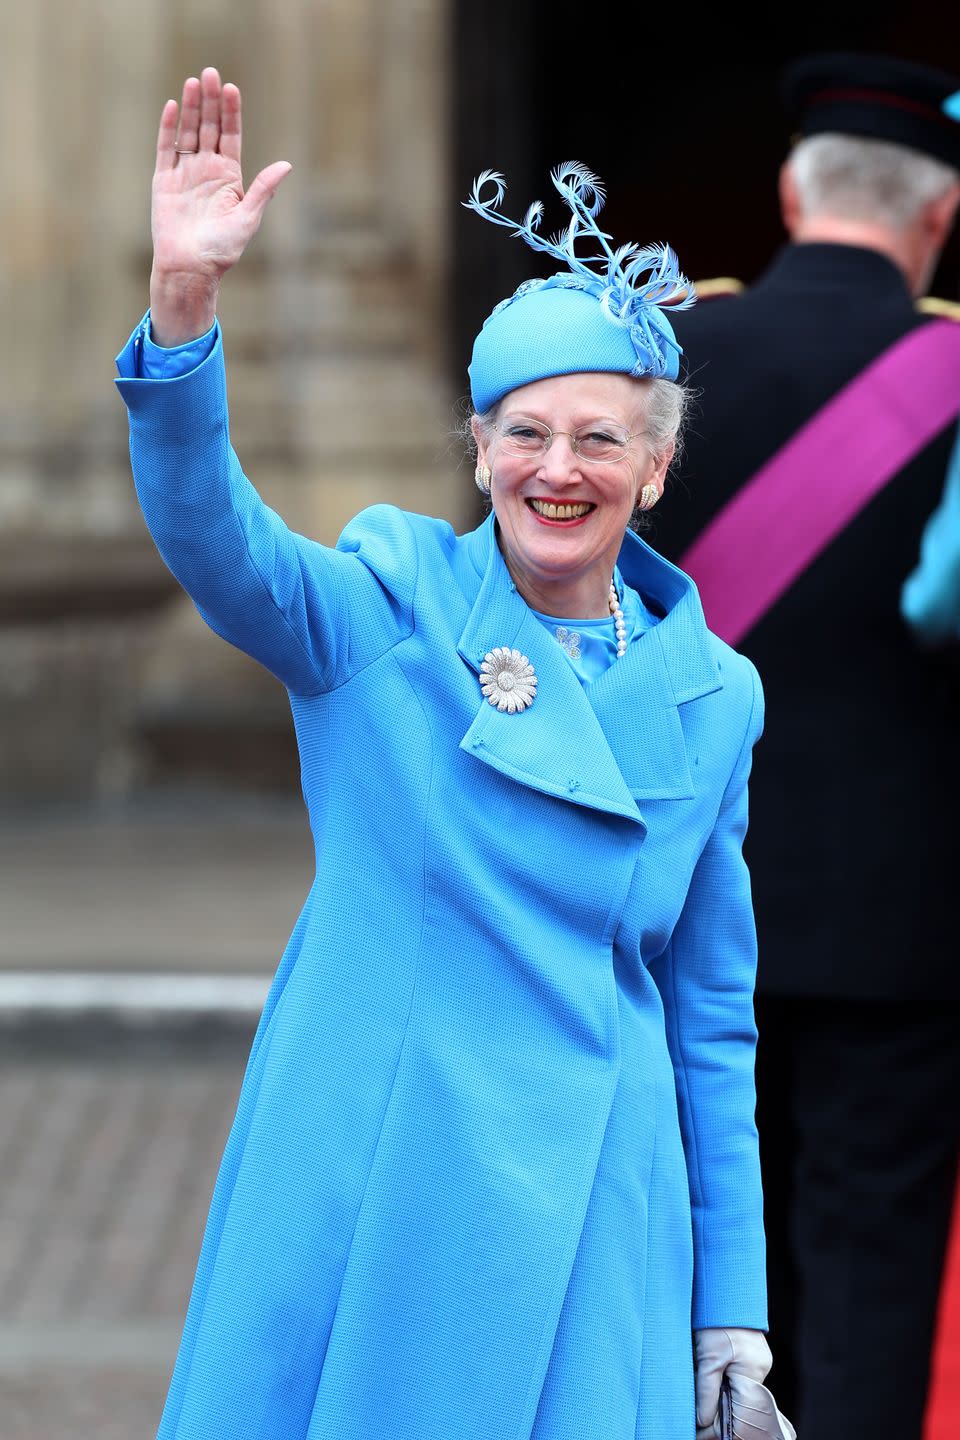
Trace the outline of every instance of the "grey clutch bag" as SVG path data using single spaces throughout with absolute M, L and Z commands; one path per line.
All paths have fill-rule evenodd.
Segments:
M 729 1380 L 725 1375 L 721 1383 L 719 1408 L 720 1440 L 734 1440 L 732 1409 L 732 1402 Z
M 724 1375 L 721 1385 L 719 1415 L 721 1440 L 798 1440 L 792 1423 L 779 1411 L 771 1391 L 758 1382 L 737 1374 L 732 1376 L 728 1373 Z

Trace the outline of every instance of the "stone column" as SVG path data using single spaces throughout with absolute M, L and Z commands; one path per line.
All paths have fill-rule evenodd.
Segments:
M 132 494 L 123 408 L 113 390 L 113 357 L 146 306 L 150 258 L 149 191 L 159 111 L 187 75 L 212 62 L 244 91 L 246 177 L 276 157 L 295 166 L 243 262 L 225 281 L 222 308 L 234 441 L 251 479 L 291 525 L 331 544 L 350 516 L 372 501 L 387 500 L 464 523 L 470 515 L 468 478 L 449 445 L 453 403 L 443 376 L 447 228 L 446 0 L 34 0 L 9 11 L 0 63 L 4 182 L 0 187 L 0 281 L 5 321 L 0 343 L 0 577 L 0 672 L 18 676 L 17 775 L 0 768 L 0 794 L 34 789 L 42 773 L 49 788 L 100 794 L 132 784 L 161 750 L 177 768 L 175 732 L 186 736 L 201 714 L 207 740 L 242 715 L 253 730 L 290 734 L 284 698 L 276 682 L 205 629 L 154 553 Z M 80 654 L 86 713 L 107 717 L 78 748 L 70 698 Z M 40 706 L 51 719 L 34 733 L 29 720 Z

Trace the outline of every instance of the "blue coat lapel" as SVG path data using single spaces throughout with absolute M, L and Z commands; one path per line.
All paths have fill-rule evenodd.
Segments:
M 535 702 L 519 715 L 500 712 L 483 698 L 477 685 L 478 709 L 460 748 L 519 782 L 568 801 L 624 817 L 645 828 L 638 800 L 684 798 L 694 794 L 677 704 L 721 688 L 697 594 L 690 580 L 632 535 L 627 535 L 619 564 L 625 580 L 668 611 L 660 623 L 631 646 L 626 655 L 585 691 L 557 642 L 531 612 L 513 584 L 497 544 L 492 518 L 465 539 L 480 584 L 458 643 L 459 654 L 478 676 L 483 657 L 498 645 L 516 649 L 528 657 L 538 677 Z

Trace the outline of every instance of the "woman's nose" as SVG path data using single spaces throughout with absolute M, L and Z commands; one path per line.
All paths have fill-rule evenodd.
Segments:
M 571 437 L 564 432 L 555 432 L 542 458 L 541 465 L 541 473 L 548 477 L 564 478 L 574 472 L 578 472 L 579 458 L 571 445 Z

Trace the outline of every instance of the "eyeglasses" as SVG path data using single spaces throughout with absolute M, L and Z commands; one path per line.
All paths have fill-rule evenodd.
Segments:
M 567 434 L 573 453 L 583 460 L 599 463 L 608 463 L 623 459 L 632 440 L 646 432 L 629 433 L 620 427 L 607 422 L 594 423 L 581 427 L 574 432 L 554 431 L 537 421 L 519 417 L 504 424 L 494 423 L 493 428 L 501 436 L 503 448 L 510 453 L 526 457 L 535 457 L 545 454 L 556 435 Z

